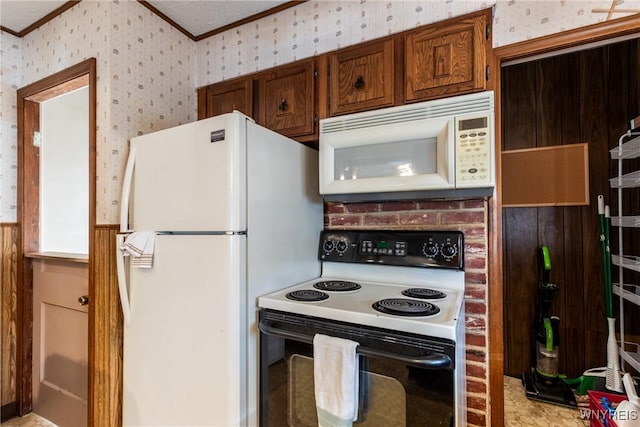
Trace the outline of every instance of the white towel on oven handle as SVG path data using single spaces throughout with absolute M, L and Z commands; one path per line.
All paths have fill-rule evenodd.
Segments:
M 356 351 L 358 343 L 350 340 L 316 334 L 313 341 L 314 355 L 314 382 L 316 405 L 318 417 L 319 427 L 348 427 L 357 419 L 358 413 L 359 376 L 358 357 Z

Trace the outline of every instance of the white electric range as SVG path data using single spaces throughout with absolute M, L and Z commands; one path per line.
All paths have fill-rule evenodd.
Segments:
M 456 329 L 464 296 L 464 272 L 450 270 L 425 273 L 422 269 L 410 269 L 394 266 L 329 263 L 323 263 L 323 273 L 321 277 L 260 298 L 259 307 L 323 318 L 455 340 Z M 350 283 L 358 285 L 357 289 L 350 290 Z
M 445 378 L 436 386 L 418 374 L 421 388 L 436 387 L 435 395 L 450 395 L 448 412 L 442 414 L 442 425 L 466 425 L 466 399 L 464 323 L 464 235 L 457 231 L 336 231 L 324 230 L 320 238 L 319 258 L 322 262 L 322 273 L 320 277 L 259 298 L 261 339 L 263 382 L 261 393 L 264 407 L 261 426 L 269 424 L 269 409 L 287 402 L 274 403 L 269 396 L 267 373 L 275 360 L 280 360 L 284 355 L 269 354 L 268 344 L 285 341 L 310 344 L 317 333 L 359 341 L 358 351 L 364 358 L 389 360 L 419 369 L 429 370 L 434 379 L 434 370 L 446 372 Z M 430 402 L 408 405 L 415 397 L 408 384 L 402 384 L 407 393 L 406 426 L 424 422 L 419 410 L 436 404 Z M 289 425 L 305 425 L 299 420 Z M 282 420 L 272 420 L 270 424 L 279 424 Z

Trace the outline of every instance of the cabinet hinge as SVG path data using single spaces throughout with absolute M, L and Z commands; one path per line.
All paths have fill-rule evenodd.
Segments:
M 487 65 L 486 66 L 485 76 L 487 81 L 490 79 L 490 67 L 491 66 Z
M 317 70 L 314 70 L 313 74 L 313 78 L 316 79 L 318 78 L 318 74 Z
M 489 40 L 490 38 L 491 33 L 491 29 L 489 24 L 487 24 L 485 28 L 485 34 L 486 40 Z
M 318 122 L 318 116 L 315 112 L 314 115 L 314 119 L 313 117 L 314 123 L 315 124 L 319 123 Z

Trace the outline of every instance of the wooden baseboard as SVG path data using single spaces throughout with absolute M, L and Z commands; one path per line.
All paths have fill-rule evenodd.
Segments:
M 17 404 L 15 401 L 10 403 L 3 405 L 0 408 L 0 422 L 4 422 L 16 416 L 17 416 Z

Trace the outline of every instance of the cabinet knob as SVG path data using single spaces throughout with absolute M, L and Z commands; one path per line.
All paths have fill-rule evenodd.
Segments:
M 88 304 L 89 302 L 89 296 L 87 295 L 83 295 L 78 298 L 78 301 L 79 305 L 83 306 Z
M 284 111 L 288 108 L 288 104 L 286 100 L 287 99 L 282 99 L 281 102 L 278 107 L 279 110 Z
M 355 89 L 361 89 L 363 88 L 365 84 L 364 79 L 362 75 L 358 75 L 355 82 L 354 81 L 354 85 L 353 85 Z

